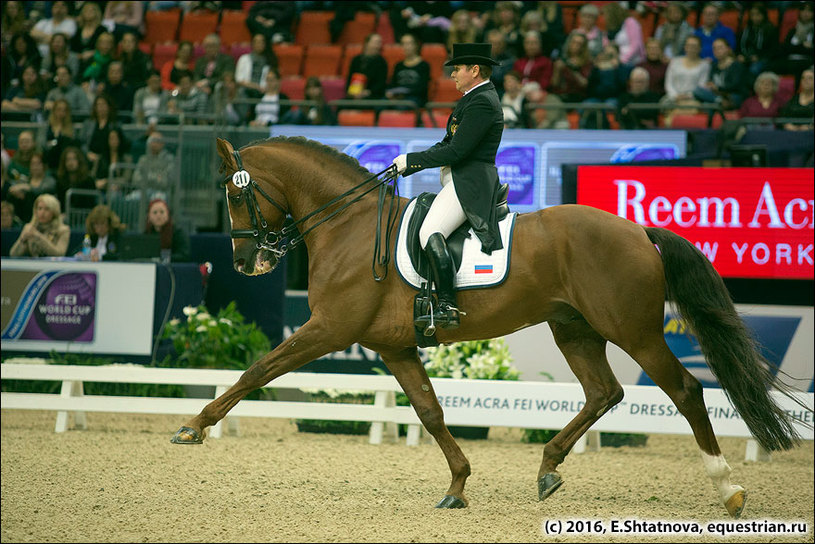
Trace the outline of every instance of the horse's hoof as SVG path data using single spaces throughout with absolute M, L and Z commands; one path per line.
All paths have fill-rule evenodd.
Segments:
M 744 508 L 746 501 L 746 490 L 741 490 L 736 493 L 726 501 L 725 506 L 729 514 L 734 518 L 739 518 Z
M 563 483 L 561 476 L 556 472 L 550 472 L 538 479 L 538 488 L 539 500 L 542 501 L 558 489 Z
M 464 500 L 458 497 L 450 495 L 446 495 L 436 506 L 435 508 L 444 508 L 448 509 L 461 508 L 466 508 L 468 503 Z
M 171 443 L 178 444 L 203 444 L 204 433 L 199 433 L 190 427 L 182 426 L 171 439 Z

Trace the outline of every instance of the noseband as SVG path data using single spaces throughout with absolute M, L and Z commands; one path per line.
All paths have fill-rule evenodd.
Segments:
M 234 150 L 233 155 L 236 161 L 237 171 L 223 180 L 224 185 L 230 181 L 241 190 L 241 194 L 235 197 L 231 197 L 233 204 L 238 204 L 242 201 L 246 203 L 252 229 L 232 229 L 230 234 L 233 239 L 248 238 L 254 239 L 258 250 L 264 249 L 270 252 L 279 260 L 291 249 L 302 243 L 308 233 L 319 225 L 328 220 L 379 186 L 380 190 L 377 223 L 377 238 L 374 248 L 380 248 L 380 225 L 386 185 L 397 180 L 396 166 L 392 165 L 378 173 L 373 175 L 354 187 L 280 230 L 271 229 L 262 213 L 255 194 L 255 190 L 285 216 L 290 215 L 288 211 L 260 187 L 244 168 L 239 150 Z M 336 210 L 316 222 L 301 233 L 291 239 L 287 245 L 283 243 L 284 239 L 292 233 L 299 230 L 299 226 L 307 220 L 372 182 L 372 186 L 353 199 L 343 204 Z M 385 278 L 377 276 L 376 264 L 387 265 L 388 253 L 381 257 L 376 256 L 379 252 L 375 250 L 374 263 L 374 276 L 378 281 Z M 394 200 L 398 191 L 394 182 L 394 193 L 388 220 L 390 226 Z M 389 238 L 390 228 L 388 227 L 385 238 Z M 378 179 L 384 174 L 384 179 Z

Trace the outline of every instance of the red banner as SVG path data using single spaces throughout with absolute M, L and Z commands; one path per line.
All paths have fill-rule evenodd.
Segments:
M 813 279 L 813 225 L 814 219 L 813 194 L 814 170 L 809 168 L 719 168 L 608 166 L 583 166 L 578 169 L 577 203 L 602 209 L 645 226 L 664 227 L 684 237 L 696 245 L 709 259 L 723 277 L 797 279 Z

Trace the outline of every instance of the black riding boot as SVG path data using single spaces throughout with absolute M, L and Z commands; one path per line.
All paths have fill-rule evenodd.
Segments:
M 434 321 L 437 326 L 454 329 L 459 327 L 459 311 L 456 304 L 456 295 L 454 286 L 455 274 L 453 259 L 449 251 L 446 240 L 441 233 L 433 233 L 429 239 L 425 251 L 429 261 L 431 270 L 436 287 L 439 301 L 438 307 L 434 308 Z

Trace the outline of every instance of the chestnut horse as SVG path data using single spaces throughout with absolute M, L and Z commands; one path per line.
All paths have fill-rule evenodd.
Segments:
M 706 257 L 688 241 L 664 229 L 644 227 L 601 210 L 578 205 L 562 205 L 518 216 L 512 242 L 512 268 L 501 286 L 459 292 L 459 304 L 466 314 L 457 330 L 438 330 L 440 343 L 498 337 L 543 321 L 549 322 L 557 345 L 584 389 L 585 406 L 545 447 L 537 478 L 539 500 L 546 498 L 563 483 L 557 467 L 589 427 L 623 398 L 623 389 L 613 374 L 604 352 L 609 341 L 626 351 L 668 396 L 691 425 L 705 468 L 729 514 L 739 517 L 747 497 L 743 488 L 730 482 L 730 469 L 721 452 L 708 417 L 700 384 L 682 365 L 666 345 L 663 332 L 666 292 L 699 340 L 707 362 L 758 442 L 768 451 L 789 449 L 799 440 L 790 420 L 768 393 L 768 386 L 778 386 L 735 309 L 724 284 Z M 232 230 L 234 268 L 247 276 L 270 273 L 283 255 L 281 227 L 288 213 L 299 225 L 309 255 L 308 298 L 312 317 L 295 333 L 245 371 L 237 383 L 182 426 L 171 441 L 181 444 L 202 443 L 206 428 L 218 422 L 248 393 L 330 352 L 344 350 L 356 342 L 377 352 L 403 389 L 425 428 L 432 434 L 446 457 L 453 478 L 438 508 L 466 507 L 464 488 L 471 466 L 445 425 L 442 409 L 419 357 L 413 322 L 413 298 L 416 291 L 393 272 L 375 282 L 370 269 L 378 227 L 388 230 L 390 225 L 378 215 L 378 196 L 368 193 L 321 224 L 315 210 L 336 211 L 339 199 L 371 175 L 357 161 L 329 147 L 303 138 L 278 137 L 250 144 L 236 152 L 228 141 L 217 139 Z M 397 198 L 399 213 L 408 202 Z M 389 241 L 382 251 L 394 252 Z

